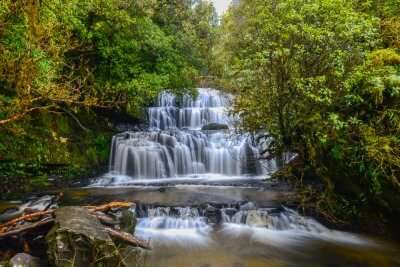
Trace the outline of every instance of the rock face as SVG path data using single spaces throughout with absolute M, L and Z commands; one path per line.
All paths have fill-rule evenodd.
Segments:
M 204 125 L 201 130 L 204 131 L 208 131 L 225 130 L 229 130 L 229 129 L 228 125 L 219 123 L 209 123 L 211 124 Z
M 70 266 L 78 267 L 99 266 L 121 266 L 121 257 L 115 245 L 110 237 L 105 231 L 104 226 L 99 222 L 97 218 L 90 214 L 86 208 L 78 207 L 65 207 L 57 209 L 56 214 L 56 224 L 46 237 L 48 244 L 48 253 L 50 262 L 55 266 L 69 267 Z
M 39 267 L 41 266 L 40 261 L 39 259 L 28 254 L 22 253 L 18 253 L 10 260 L 8 265 L 6 266 L 13 267 Z

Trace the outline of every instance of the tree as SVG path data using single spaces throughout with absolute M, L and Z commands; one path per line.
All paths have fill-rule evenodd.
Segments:
M 267 132 L 275 139 L 270 150 L 278 154 L 287 151 L 296 152 L 306 167 L 324 178 L 329 192 L 340 193 L 355 203 L 379 203 L 387 208 L 394 203 L 387 192 L 394 189 L 399 190 L 399 122 L 399 72 L 398 51 L 386 47 L 396 48 L 398 29 L 390 28 L 395 34 L 388 34 L 386 23 L 398 18 L 387 15 L 398 8 L 392 5 L 397 1 L 386 1 L 378 13 L 383 15 L 379 18 L 369 12 L 372 8 L 363 1 L 299 1 L 295 0 L 279 1 L 251 1 L 243 0 L 237 7 L 233 7 L 224 18 L 219 41 L 222 45 L 215 50 L 220 62 L 216 71 L 222 78 L 221 84 L 237 94 L 234 111 L 242 117 L 242 125 L 246 130 Z

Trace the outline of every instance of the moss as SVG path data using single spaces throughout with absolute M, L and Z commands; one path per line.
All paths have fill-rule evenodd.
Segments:
M 61 116 L 48 113 L 42 113 L 36 116 L 22 127 L 0 132 L 0 188 L 2 198 L 10 196 L 16 192 L 22 193 L 45 189 L 55 185 L 49 180 L 56 180 L 57 185 L 66 185 L 77 178 L 93 176 L 93 171 L 103 169 L 107 164 L 109 152 L 109 147 L 113 133 L 109 127 L 107 119 L 98 118 L 96 113 L 85 112 L 76 115 L 76 118 L 66 115 Z M 77 118 L 81 124 L 88 126 L 84 129 L 76 122 Z

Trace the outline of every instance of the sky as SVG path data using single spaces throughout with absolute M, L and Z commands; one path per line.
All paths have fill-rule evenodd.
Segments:
M 213 3 L 216 9 L 219 16 L 221 16 L 228 8 L 231 1 L 232 0 L 211 0 Z

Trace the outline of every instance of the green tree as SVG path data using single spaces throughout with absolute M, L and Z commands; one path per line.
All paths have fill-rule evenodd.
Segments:
M 215 70 L 222 78 L 221 84 L 237 94 L 234 110 L 242 117 L 242 125 L 246 130 L 267 132 L 275 139 L 269 150 L 278 154 L 284 151 L 296 152 L 306 167 L 322 176 L 329 192 L 339 193 L 355 205 L 373 203 L 393 211 L 399 202 L 390 192 L 399 192 L 399 137 L 399 68 L 397 40 L 399 32 L 395 22 L 390 28 L 392 33 L 388 33 L 386 26 L 387 21 L 397 21 L 395 1 L 387 1 L 373 14 L 373 6 L 383 1 L 367 2 L 326 0 L 320 1 L 299 1 L 295 0 L 279 1 L 252 1 L 242 0 L 239 6 L 232 8 L 224 18 L 220 36 L 221 46 L 215 49 L 215 55 L 219 60 Z

